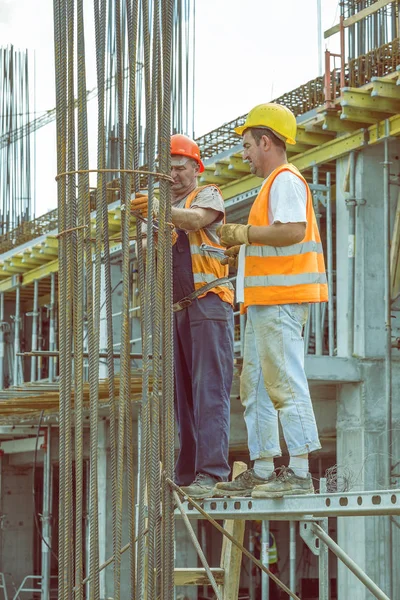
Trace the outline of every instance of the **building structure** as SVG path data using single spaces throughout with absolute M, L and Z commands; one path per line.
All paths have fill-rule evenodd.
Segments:
M 399 489 L 400 424 L 400 326 L 397 321 L 400 308 L 400 86 L 398 23 L 399 2 L 379 2 L 357 7 L 357 3 L 343 3 L 352 14 L 342 14 L 341 31 L 353 53 L 345 64 L 342 45 L 341 66 L 333 69 L 327 53 L 325 78 L 318 78 L 278 99 L 296 111 L 299 131 L 289 157 L 310 182 L 327 260 L 331 300 L 324 308 L 314 307 L 306 332 L 306 369 L 323 448 L 312 456 L 312 476 L 323 479 L 329 467 L 338 466 L 327 473 L 331 492 Z M 40 574 L 47 554 L 51 573 L 57 574 L 56 560 L 42 544 L 42 560 L 38 559 L 40 540 L 27 498 L 32 496 L 32 472 L 35 471 L 35 512 L 43 514 L 43 536 L 56 544 L 57 498 L 53 491 L 51 505 L 42 505 L 53 478 L 53 490 L 57 488 L 58 406 L 58 230 L 51 219 L 48 231 L 0 253 L 0 408 L 2 516 L 0 570 L 18 585 L 26 575 Z M 332 517 L 328 527 L 340 545 L 393 600 L 399 598 L 400 582 L 395 562 L 400 546 L 399 528 L 395 516 Z M 228 221 L 244 221 L 261 184 L 242 161 L 240 141 L 233 133 L 233 126 L 243 123 L 242 117 L 200 138 L 206 168 L 199 183 L 218 183 L 224 194 Z M 99 411 L 99 444 L 98 449 L 100 564 L 113 554 L 110 538 L 110 492 L 106 484 L 109 467 L 109 432 L 106 406 Z M 121 314 L 121 210 L 117 192 L 110 191 L 108 223 L 111 244 L 113 313 L 116 324 Z M 133 248 L 131 265 L 132 281 L 130 338 L 133 367 L 138 371 L 132 379 L 133 399 L 140 400 L 140 359 L 142 351 L 136 256 Z M 318 597 L 318 567 L 296 533 L 297 556 L 300 563 L 296 589 L 302 598 Z M 363 599 L 371 596 L 346 568 L 331 562 L 331 597 Z M 247 460 L 247 445 L 236 380 L 232 393 L 231 460 Z M 353 50 L 362 27 L 372 30 L 374 17 L 394 23 L 391 39 L 361 55 Z M 283 567 L 293 563 L 293 527 L 274 519 L 271 525 L 279 546 L 282 580 L 290 584 L 290 569 Z M 209 526 L 201 522 L 199 533 L 211 562 L 216 562 L 219 550 Z M 196 557 L 182 530 L 178 529 L 178 557 L 193 565 Z M 107 348 L 105 306 L 100 320 L 100 357 L 103 362 Z M 236 355 L 240 366 L 243 320 L 237 312 Z M 107 598 L 113 579 L 106 569 L 101 576 L 101 598 Z M 89 430 L 84 427 L 84 459 L 89 459 Z M 128 565 L 122 562 L 124 592 L 128 592 Z M 119 353 L 119 327 L 115 327 L 114 350 Z M 251 578 L 242 575 L 242 587 L 251 590 Z M 106 405 L 108 391 L 100 385 L 100 395 Z M 100 376 L 106 378 L 106 365 L 101 362 Z M 246 534 L 251 545 L 251 528 Z

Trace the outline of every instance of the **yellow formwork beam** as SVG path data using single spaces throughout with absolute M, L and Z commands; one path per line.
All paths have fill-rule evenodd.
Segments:
M 341 120 L 348 120 L 352 122 L 366 125 L 370 125 L 375 123 L 379 123 L 382 119 L 387 118 L 392 115 L 389 113 L 382 114 L 381 112 L 372 111 L 372 110 L 361 109 L 358 107 L 342 106 Z
M 225 183 L 226 182 L 226 178 L 218 177 L 215 175 L 214 169 L 215 168 L 211 169 L 206 168 L 206 169 L 200 176 L 200 183 L 204 185 L 207 184 L 212 184 L 221 185 Z
M 54 236 L 49 236 L 45 237 L 47 238 L 42 242 L 41 246 L 42 248 L 46 248 L 53 249 L 58 251 L 58 238 Z
M 50 246 L 46 243 L 48 242 L 47 241 L 43 242 L 39 251 L 41 255 L 44 255 L 49 257 L 53 257 L 58 256 L 58 249 Z
M 12 256 L 4 261 L 3 265 L 3 269 L 10 272 L 11 273 L 23 273 L 29 270 L 31 268 L 27 265 L 22 263 L 22 259 L 20 257 L 16 256 Z
M 342 98 L 340 102 L 342 107 L 350 107 L 358 109 L 357 111 L 358 112 L 361 120 L 365 111 L 370 112 L 396 114 L 400 113 L 400 91 L 399 89 L 397 98 L 391 98 L 378 96 L 377 94 L 373 95 L 359 88 L 343 88 L 342 93 Z
M 391 98 L 396 100 L 400 100 L 400 86 L 396 84 L 396 80 L 386 78 L 372 77 L 372 87 L 371 96 L 374 97 L 387 98 Z
M 35 268 L 40 265 L 45 263 L 49 260 L 43 256 L 38 256 L 38 254 L 33 254 L 31 250 L 28 251 L 23 253 L 22 258 L 22 263 L 25 264 L 31 268 Z
M 41 266 L 23 275 L 22 282 L 21 286 L 26 286 L 30 284 L 34 281 L 48 277 L 52 273 L 58 272 L 58 259 Z
M 360 124 L 355 122 L 345 120 L 341 120 L 340 115 L 336 114 L 337 115 L 327 115 L 323 123 L 323 129 L 338 133 L 348 133 L 356 131 L 360 129 Z
M 217 177 L 222 177 L 223 179 L 232 180 L 237 179 L 237 178 L 242 176 L 243 174 L 242 172 L 233 170 L 229 168 L 229 163 L 227 162 L 226 164 L 219 162 L 216 163 L 216 168 L 214 174 Z
M 28 285 L 32 283 L 36 280 L 42 279 L 50 275 L 50 274 L 58 271 L 58 260 L 55 260 L 37 268 L 24 273 L 22 276 L 21 285 L 23 287 Z M 10 291 L 15 288 L 15 284 L 10 276 L 9 278 L 0 282 L 0 292 L 6 292 Z
M 36 247 L 32 249 L 31 253 L 31 257 L 36 258 L 40 261 L 40 264 L 44 264 L 49 262 L 52 259 L 53 255 L 43 254 L 41 251 L 40 247 Z
M 109 217 L 108 222 L 108 227 L 110 234 L 117 232 L 120 232 L 121 227 L 121 223 L 120 220 L 115 220 L 115 216 L 114 215 L 111 217 Z
M 262 181 L 262 179 L 253 175 L 250 175 L 225 185 L 221 185 L 221 190 L 223 194 L 224 199 L 226 200 L 247 191 L 259 186 Z
M 245 174 L 250 172 L 250 168 L 247 162 L 243 162 L 243 160 L 242 156 L 238 156 L 236 155 L 231 157 L 230 156 L 228 170 L 232 171 L 231 170 Z

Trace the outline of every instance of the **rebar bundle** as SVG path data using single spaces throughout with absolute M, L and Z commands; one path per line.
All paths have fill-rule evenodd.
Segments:
M 164 478 L 173 476 L 174 452 L 172 285 L 172 245 L 170 183 L 170 137 L 174 122 L 180 126 L 191 117 L 187 92 L 184 109 L 180 89 L 171 85 L 172 73 L 179 73 L 189 59 L 184 39 L 192 25 L 180 22 L 194 14 L 189 0 L 94 1 L 93 16 L 84 15 L 83 0 L 54 0 L 55 65 L 56 69 L 59 244 L 60 471 L 59 507 L 62 518 L 59 525 L 59 598 L 100 598 L 98 477 L 97 456 L 98 451 L 100 331 L 101 291 L 105 292 L 109 413 L 110 474 L 114 581 L 112 597 L 116 600 L 127 596 L 121 592 L 121 550 L 123 539 L 123 516 L 128 515 L 130 575 L 130 598 L 173 598 L 174 528 L 172 493 Z M 112 170 L 121 203 L 121 243 L 122 301 L 119 372 L 117 381 L 113 347 L 111 267 L 106 185 Z M 97 174 L 95 238 L 91 237 L 90 222 L 89 164 L 87 117 L 85 22 L 88 17 L 94 20 L 98 102 Z M 131 357 L 132 239 L 135 243 L 142 317 L 142 398 L 137 436 L 133 421 Z M 90 408 L 89 541 L 88 561 L 84 561 L 83 506 L 84 483 L 83 428 L 84 402 L 88 395 Z M 145 232 L 138 224 L 134 230 L 130 207 L 131 194 L 139 191 L 140 166 L 145 158 L 147 165 L 149 215 Z M 156 238 L 153 206 L 157 187 L 160 199 Z M 84 355 L 88 352 L 89 392 L 84 385 Z M 146 265 L 145 270 L 142 234 L 147 236 Z M 72 483 L 73 449 L 75 465 L 75 487 Z M 114 87 L 107 85 L 110 78 L 116 83 Z M 88 594 L 83 586 L 86 580 L 89 584 Z
M 11 131 L 26 127 L 30 120 L 29 68 L 28 51 L 20 51 L 11 46 L 6 48 L 0 48 L 0 74 L 1 96 L 0 121 L 0 137 L 7 141 L 0 148 L 0 237 L 23 223 L 32 219 L 35 211 L 30 167 L 31 163 L 31 141 L 30 136 L 21 137 L 14 143 L 10 140 L 9 135 Z

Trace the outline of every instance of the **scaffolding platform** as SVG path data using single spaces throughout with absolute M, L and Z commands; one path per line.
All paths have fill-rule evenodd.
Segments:
M 385 515 L 393 516 L 400 515 L 400 488 L 391 490 L 386 490 L 338 493 L 328 493 L 309 495 L 286 496 L 282 498 L 268 499 L 238 497 L 230 498 L 211 498 L 198 503 L 213 519 L 280 520 L 303 520 L 330 517 Z M 189 501 L 182 505 L 189 518 L 197 519 L 204 518 Z M 177 510 L 175 515 L 181 514 Z

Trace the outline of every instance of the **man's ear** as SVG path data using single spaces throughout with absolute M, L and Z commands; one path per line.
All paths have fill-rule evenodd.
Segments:
M 263 144 L 263 148 L 265 151 L 270 150 L 272 144 L 272 140 L 266 135 L 263 135 L 260 142 L 261 143 Z

